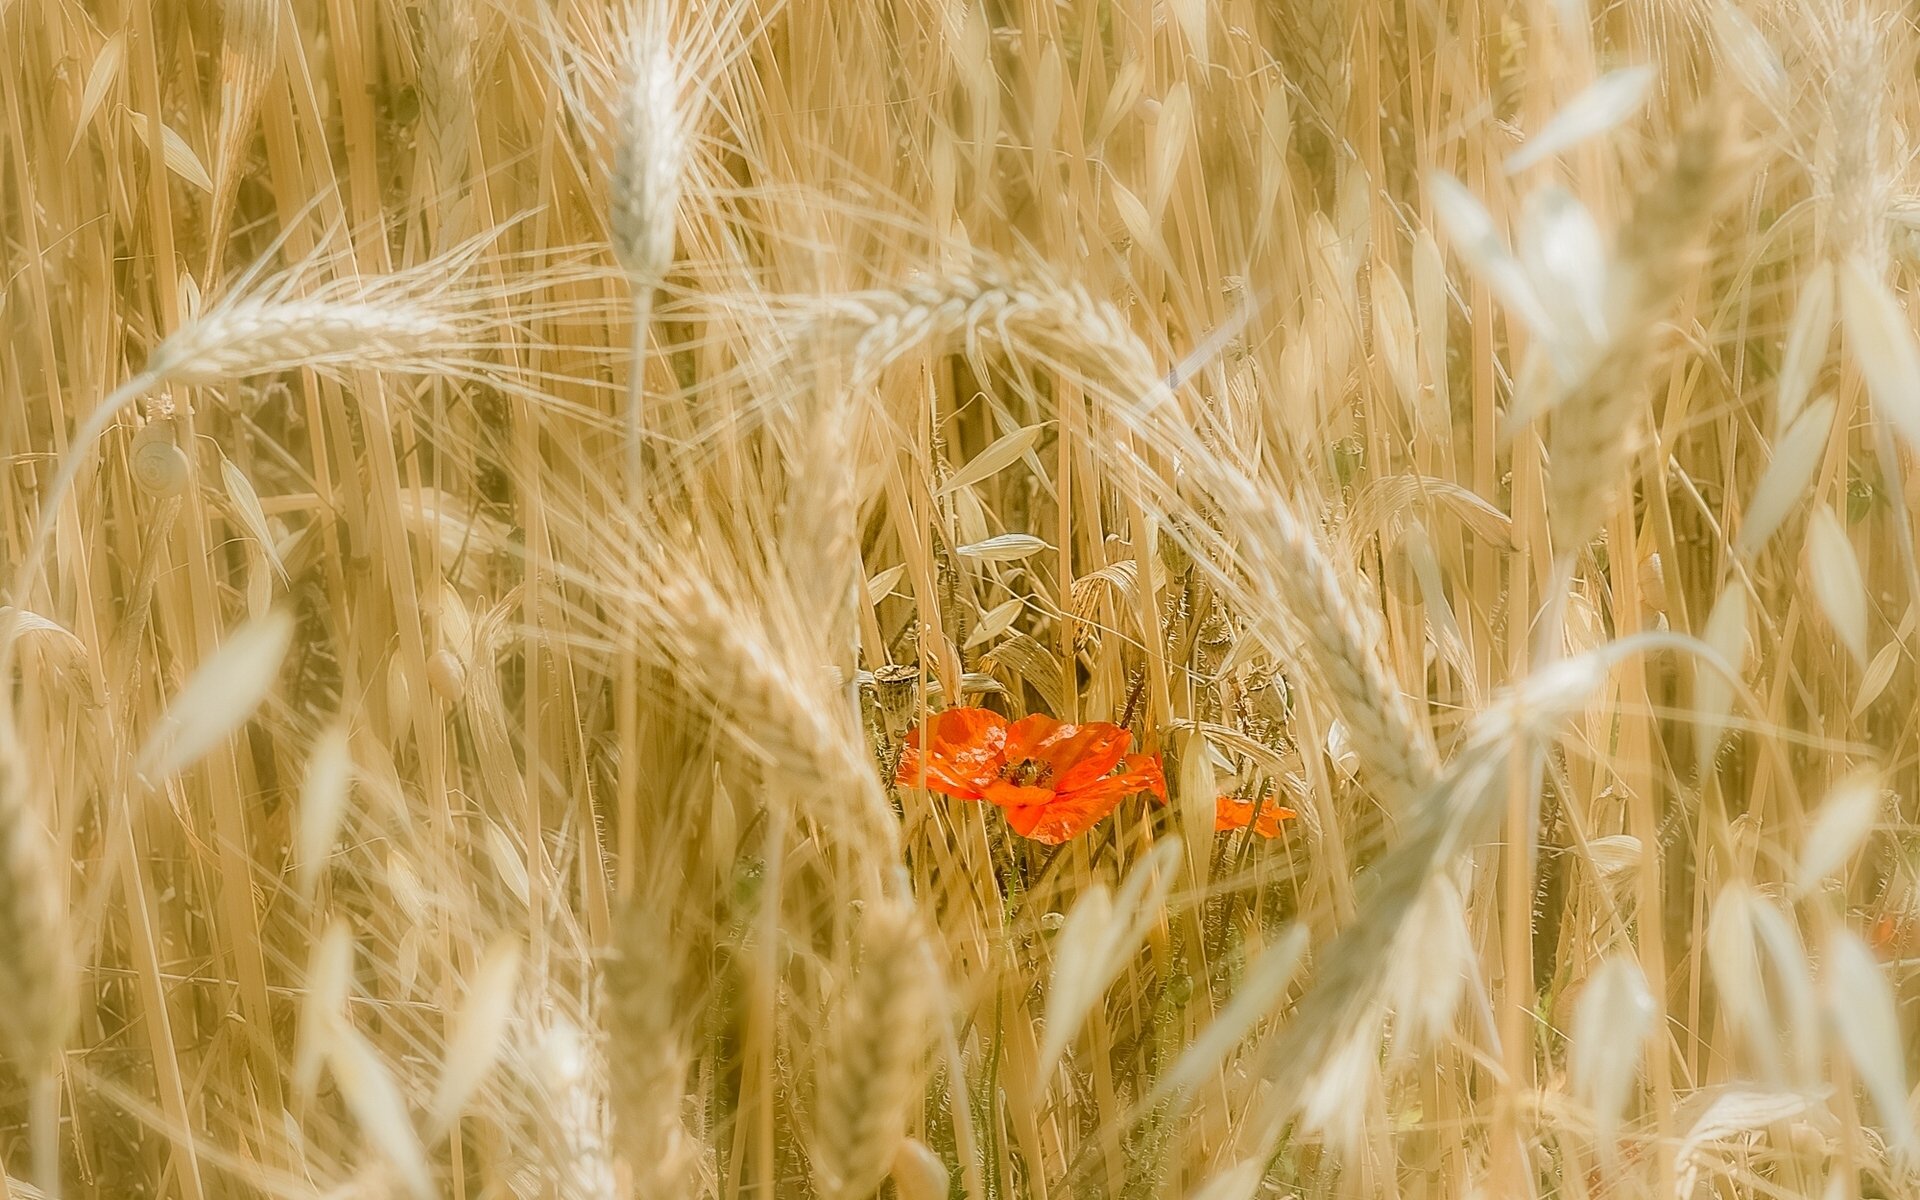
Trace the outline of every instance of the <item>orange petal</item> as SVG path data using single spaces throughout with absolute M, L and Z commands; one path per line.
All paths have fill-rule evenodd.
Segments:
M 1056 845 L 1086 832 L 1114 810 L 1122 793 L 1092 796 L 1082 792 L 1070 797 L 1058 798 L 1051 802 L 1028 806 L 1010 807 L 1004 810 L 1009 826 L 1021 835 L 1045 844 Z
M 1056 789 L 1051 786 L 1019 785 L 1007 780 L 995 778 L 986 782 L 981 789 L 981 795 L 987 802 L 1003 807 L 1036 807 L 1051 803 L 1059 797 Z
M 924 761 L 924 784 L 926 788 L 960 799 L 980 800 L 984 786 L 996 778 L 1003 760 L 1008 722 L 998 714 L 983 708 L 952 708 L 933 715 L 930 721 L 930 749 L 923 755 L 920 748 L 920 729 L 910 731 L 894 778 L 897 786 L 920 786 Z
M 1063 730 L 1069 735 L 1074 727 L 1066 725 L 1045 714 L 1033 713 L 1022 717 L 1008 725 L 1005 745 L 1008 761 L 1016 761 L 1035 756 L 1042 746 L 1063 736 Z
M 1055 766 L 1055 785 L 1061 792 L 1070 792 L 1098 781 L 1120 763 L 1131 741 L 1130 732 L 1112 724 L 1094 722 L 1061 727 L 1060 736 L 1042 748 L 1041 755 Z
M 1127 755 L 1122 761 L 1123 778 L 1141 780 L 1135 790 L 1147 789 L 1161 804 L 1167 802 L 1167 788 L 1162 764 L 1158 755 L 1146 753 Z
M 1255 833 L 1265 838 L 1279 837 L 1281 821 L 1297 816 L 1291 809 L 1279 806 L 1271 793 L 1261 804 L 1256 818 L 1254 803 L 1229 796 L 1220 796 L 1216 803 L 1216 831 L 1238 830 L 1253 824 Z

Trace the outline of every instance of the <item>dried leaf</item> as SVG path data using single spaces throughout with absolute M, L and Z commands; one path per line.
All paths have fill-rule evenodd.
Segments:
M 1057 950 L 1046 1001 L 1044 1031 L 1035 1078 L 1045 1082 L 1086 1018 L 1137 949 L 1148 928 L 1161 918 L 1161 911 L 1175 879 L 1183 847 L 1177 836 L 1159 840 L 1150 855 L 1134 866 L 1116 895 L 1098 883 L 1076 902 L 1056 942 Z
M 1901 640 L 1896 639 L 1888 642 L 1877 652 L 1865 671 L 1850 712 L 1851 717 L 1858 718 L 1875 702 L 1890 682 L 1904 655 L 1904 647 Z
M 267 560 L 285 584 L 287 573 L 282 562 L 272 533 L 256 492 L 248 479 L 231 460 L 222 458 L 222 474 L 228 495 L 237 516 L 263 552 Z
M 1745 89 L 1776 114 L 1782 110 L 1788 82 L 1786 72 L 1763 34 L 1735 4 L 1722 2 L 1714 8 L 1711 18 L 1713 44 L 1721 60 Z
M 1185 81 L 1174 83 L 1161 101 L 1152 130 L 1148 178 L 1148 211 L 1157 226 L 1164 214 L 1180 164 L 1192 139 L 1192 99 L 1190 86 Z
M 333 1029 L 327 1055 L 328 1064 L 343 1100 L 368 1141 L 377 1148 L 395 1170 L 408 1194 L 419 1200 L 427 1200 L 434 1195 L 431 1169 L 400 1087 L 374 1049 L 350 1027 L 341 1022 Z
M 1586 845 L 1588 856 L 1597 875 L 1604 880 L 1611 880 L 1638 866 L 1643 854 L 1643 847 L 1640 838 L 1627 833 L 1591 838 Z
M 353 946 L 348 929 L 342 921 L 333 920 L 311 950 L 302 994 L 291 1081 L 295 1096 L 311 1097 L 318 1082 L 332 1028 L 340 1019 L 352 986 Z
M 1417 336 L 1411 304 L 1399 279 L 1390 266 L 1382 264 L 1374 270 L 1372 280 L 1372 307 L 1376 346 L 1397 395 L 1410 413 L 1417 411 L 1420 397 Z
M 124 32 L 113 35 L 103 44 L 89 72 L 74 123 L 74 135 L 67 152 L 70 159 L 120 73 L 125 58 L 126 36 Z
M 168 170 L 195 188 L 210 195 L 213 190 L 213 181 L 198 156 L 182 136 L 170 127 L 163 124 L 161 130 L 164 163 Z M 129 110 L 129 119 L 144 143 L 150 142 L 149 120 L 146 114 Z
M 1564 353 L 1578 354 L 1607 340 L 1608 255 L 1599 226 L 1585 206 L 1565 188 L 1550 184 L 1527 197 L 1520 232 L 1519 255 L 1535 293 L 1555 324 L 1556 341 Z
M 1553 337 L 1554 327 L 1520 264 L 1512 257 L 1487 211 L 1466 187 L 1445 173 L 1434 172 L 1428 178 L 1430 195 L 1436 215 L 1458 254 L 1479 275 L 1497 297 L 1538 336 Z
M 1229 1001 L 1161 1076 L 1147 1102 L 1151 1105 L 1178 1092 L 1189 1091 L 1214 1074 L 1235 1050 L 1241 1046 L 1259 1021 L 1274 1014 L 1299 965 L 1307 943 L 1307 927 L 1296 923 L 1253 960 Z
M 897 564 L 873 574 L 867 581 L 868 598 L 872 601 L 877 602 L 893 594 L 905 574 L 906 568 L 905 564 Z
M 1797 1093 L 1744 1090 L 1731 1090 L 1716 1095 L 1696 1118 L 1681 1141 L 1675 1159 L 1675 1169 L 1679 1177 L 1676 1195 L 1683 1198 L 1693 1195 L 1700 1173 L 1700 1152 L 1707 1146 L 1733 1136 L 1761 1130 L 1799 1115 L 1808 1108 L 1808 1097 Z
M 978 623 L 968 638 L 965 648 L 971 649 L 988 642 L 1006 631 L 1024 608 L 1026 601 L 1017 597 L 1004 602 L 982 614 Z
M 294 633 L 294 620 L 287 613 L 274 613 L 241 627 L 196 670 L 169 707 L 138 758 L 136 772 L 156 787 L 199 759 L 251 718 L 273 685 Z

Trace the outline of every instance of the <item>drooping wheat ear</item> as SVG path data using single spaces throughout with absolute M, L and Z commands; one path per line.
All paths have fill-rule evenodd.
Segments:
M 818 642 L 797 632 L 780 637 L 761 620 L 767 605 L 752 609 L 729 601 L 698 568 L 678 563 L 658 567 L 637 623 L 642 655 L 713 715 L 738 745 L 765 764 L 765 777 L 787 795 L 812 802 L 808 814 L 843 844 L 872 851 L 871 862 L 891 862 L 897 852 L 898 824 L 869 762 L 855 707 L 838 691 L 822 662 L 794 652 Z
M 1313 983 L 1290 1020 L 1263 1049 L 1261 1076 L 1267 1085 L 1258 1103 L 1260 1113 L 1243 1127 L 1243 1135 L 1270 1149 L 1323 1070 L 1340 1067 L 1336 1057 L 1367 1022 L 1377 1019 L 1395 954 L 1436 883 L 1497 830 L 1514 774 L 1510 768 L 1515 755 L 1531 766 L 1521 775 L 1536 787 L 1543 753 L 1568 720 L 1586 707 L 1618 660 L 1659 640 L 1643 634 L 1537 670 L 1475 716 L 1457 752 L 1409 808 L 1402 839 L 1378 864 L 1369 896 L 1353 920 L 1317 958 Z
M 418 75 L 426 143 L 430 153 L 434 187 L 445 196 L 466 177 L 472 144 L 476 26 L 472 0 L 430 0 L 421 10 Z
M 905 903 L 870 903 L 856 930 L 856 953 L 850 970 L 830 1004 L 820 1057 L 809 1151 L 817 1191 L 822 1200 L 862 1200 L 873 1195 L 888 1173 L 906 1131 L 910 1110 L 921 1099 L 927 1050 L 932 1044 L 937 1015 L 928 952 Z
M 1557 555 L 1572 555 L 1596 533 L 1635 444 L 1658 325 L 1693 265 L 1728 178 L 1722 146 L 1726 114 L 1708 111 L 1683 132 L 1665 171 L 1638 199 L 1619 237 L 1608 300 L 1610 336 L 1583 379 L 1575 383 L 1554 413 L 1549 440 L 1551 467 L 1549 514 Z
M 690 1007 L 683 991 L 680 951 L 672 942 L 672 924 L 654 905 L 633 904 L 620 915 L 602 976 L 603 980 L 615 1135 L 619 1153 L 634 1170 L 638 1195 L 674 1196 L 684 1194 L 697 1160 L 695 1142 L 683 1119 L 683 1108 L 692 1056 L 685 1037 Z
M 1217 534 L 1196 560 L 1221 586 L 1281 598 L 1286 626 L 1263 631 L 1276 652 L 1296 668 L 1310 671 L 1325 684 L 1373 781 L 1396 802 L 1409 799 L 1429 786 L 1438 766 L 1431 740 L 1380 655 L 1378 621 L 1351 596 L 1352 589 L 1314 532 L 1276 491 L 1207 443 L 1181 413 L 1151 354 L 1113 306 L 1094 299 L 1078 286 L 1009 271 L 927 278 L 892 292 L 861 293 L 829 303 L 849 350 L 855 379 L 868 379 L 915 348 L 960 343 L 971 356 L 986 347 L 1077 371 L 1106 410 L 1181 468 L 1183 482 L 1206 493 L 1245 540 L 1231 545 Z M 1095 439 L 1094 448 L 1121 477 L 1140 480 L 1151 506 L 1168 525 L 1183 507 L 1178 491 L 1115 439 Z
M 208 246 L 215 263 L 224 246 L 231 205 L 240 177 L 240 158 L 249 137 L 257 107 L 277 60 L 282 0 L 228 0 L 223 6 L 224 23 L 220 70 L 220 120 L 216 139 L 214 190 L 210 206 L 212 222 Z
M 898 289 L 863 292 L 826 300 L 828 332 L 837 330 L 850 353 L 852 374 L 856 382 L 870 382 L 889 364 L 922 347 L 948 348 L 957 340 L 971 357 L 990 346 L 1005 353 L 1034 356 L 1131 382 L 1155 380 L 1153 360 L 1111 305 L 1100 303 L 1076 285 L 989 268 L 973 275 L 955 273 L 919 278 Z
M 1222 585 L 1233 586 L 1230 564 L 1238 558 L 1247 585 L 1259 593 L 1281 598 L 1281 611 L 1259 610 L 1263 637 L 1283 660 L 1316 679 L 1326 690 L 1373 785 L 1394 805 L 1406 804 L 1430 786 L 1440 765 L 1429 735 L 1378 650 L 1383 638 L 1375 612 L 1354 600 L 1353 589 L 1312 528 L 1272 489 L 1264 489 L 1223 459 L 1206 465 L 1200 476 L 1238 536 L 1235 546 L 1217 545 L 1195 560 Z

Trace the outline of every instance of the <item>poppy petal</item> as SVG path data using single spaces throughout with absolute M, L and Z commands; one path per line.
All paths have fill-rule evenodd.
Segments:
M 1167 800 L 1167 788 L 1162 764 L 1158 755 L 1141 753 L 1128 755 L 1121 760 L 1123 771 L 1122 778 L 1141 780 L 1137 790 L 1146 789 L 1163 805 Z
M 1011 723 L 1007 728 L 1005 739 L 1005 761 L 1016 762 L 1029 758 L 1042 757 L 1043 749 L 1051 743 L 1071 735 L 1076 727 L 1064 724 L 1049 716 L 1037 713 L 1027 715 Z
M 1042 748 L 1041 755 L 1055 766 L 1055 784 L 1061 792 L 1075 791 L 1106 776 L 1121 760 L 1132 740 L 1128 730 L 1106 723 L 1087 723 L 1075 726 L 1062 726 L 1062 736 Z
M 999 714 L 980 708 L 952 708 L 933 715 L 929 723 L 931 733 L 929 750 L 921 753 L 921 729 L 909 732 L 894 779 L 897 786 L 918 786 L 922 783 L 923 767 L 926 788 L 963 800 L 979 800 L 985 785 L 996 778 L 1003 759 L 1007 722 Z
M 1051 786 L 1031 785 L 1021 785 L 997 778 L 988 781 L 981 789 L 981 797 L 988 802 L 1001 807 L 1034 807 L 1054 802 L 1059 797 L 1056 789 Z
M 1270 839 L 1279 836 L 1281 822 L 1297 815 L 1293 810 L 1280 806 L 1271 794 L 1260 805 L 1256 816 L 1254 803 L 1229 796 L 1219 796 L 1216 806 L 1216 831 L 1238 830 L 1252 824 L 1257 835 Z
M 1009 826 L 1022 836 L 1050 845 L 1056 845 L 1084 833 L 1112 812 L 1119 802 L 1120 793 L 1091 796 L 1084 792 L 1043 804 L 1006 808 L 1005 813 Z

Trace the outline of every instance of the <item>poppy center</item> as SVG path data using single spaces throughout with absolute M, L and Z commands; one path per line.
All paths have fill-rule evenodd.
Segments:
M 999 778 L 1021 787 L 1044 786 L 1051 780 L 1054 772 L 1053 764 L 1042 759 L 1026 758 L 1005 764 L 999 771 Z

